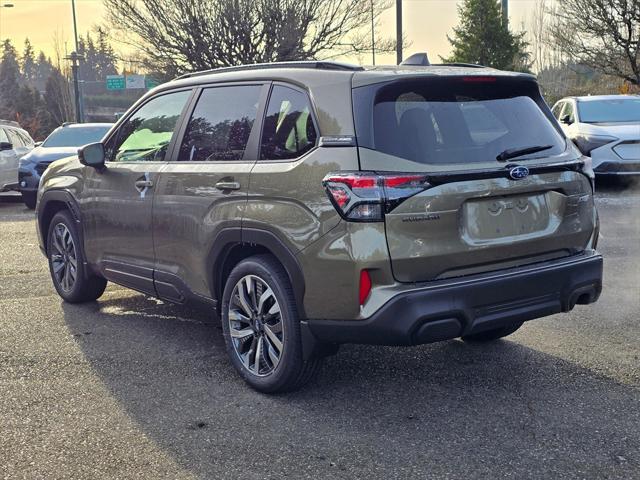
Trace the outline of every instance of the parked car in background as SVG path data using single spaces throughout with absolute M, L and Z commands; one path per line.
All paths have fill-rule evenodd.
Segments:
M 17 122 L 5 120 L 0 120 L 0 192 L 12 191 L 18 188 L 18 167 L 20 158 L 24 155 L 28 153 L 34 148 L 35 144 L 28 132 L 21 128 Z
M 632 95 L 603 95 L 565 98 L 556 103 L 552 110 L 568 137 L 572 139 L 583 154 L 592 157 L 594 172 L 598 175 L 640 175 L 640 96 Z
M 26 206 L 31 209 L 35 209 L 37 191 L 41 175 L 53 161 L 61 159 L 76 154 L 79 147 L 83 145 L 100 141 L 113 125 L 109 123 L 91 123 L 77 124 L 69 123 L 57 128 L 38 146 L 20 160 L 18 174 L 18 187 Z

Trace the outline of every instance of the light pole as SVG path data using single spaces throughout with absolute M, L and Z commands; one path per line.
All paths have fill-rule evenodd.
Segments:
M 0 13 L 2 8 L 13 8 L 14 6 L 14 4 L 10 3 L 5 3 L 0 5 Z M 0 18 L 0 42 L 2 42 L 1 27 L 1 15 Z
M 375 31 L 374 10 L 374 0 L 371 0 L 370 5 L 371 3 L 371 30 L 372 52 L 372 63 L 375 67 L 376 62 L 375 59 Z
M 403 61 L 402 40 L 402 0 L 396 0 L 396 26 L 397 58 L 397 63 L 398 65 Z
M 74 86 L 75 105 L 76 115 L 76 122 L 81 123 L 83 122 L 83 117 L 82 98 L 79 85 L 80 80 L 79 77 L 79 62 L 85 58 L 82 55 L 78 53 L 78 38 L 75 3 L 75 0 L 71 0 L 74 33 L 75 51 L 64 58 L 70 60 L 71 60 Z

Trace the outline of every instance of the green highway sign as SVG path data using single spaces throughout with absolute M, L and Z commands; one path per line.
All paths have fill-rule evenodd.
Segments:
M 147 89 L 151 89 L 154 88 L 160 84 L 160 82 L 150 77 L 146 77 L 145 80 L 145 85 Z
M 108 75 L 106 79 L 106 86 L 108 90 L 116 90 L 125 89 L 126 84 L 124 75 Z

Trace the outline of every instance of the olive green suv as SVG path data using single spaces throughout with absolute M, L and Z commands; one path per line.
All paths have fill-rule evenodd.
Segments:
M 107 280 L 170 302 L 200 302 L 219 314 L 231 363 L 251 386 L 266 393 L 298 388 L 311 377 L 322 357 L 335 352 L 340 343 L 414 345 L 457 338 L 482 342 L 509 335 L 528 320 L 571 310 L 575 305 L 596 302 L 601 290 L 602 258 L 595 252 L 598 230 L 590 163 L 567 139 L 545 103 L 533 76 L 465 65 L 400 66 L 365 68 L 330 62 L 301 62 L 237 67 L 186 75 L 152 90 L 129 110 L 100 143 L 85 145 L 76 156 L 56 162 L 43 175 L 38 195 L 37 218 L 41 247 L 48 258 L 53 284 L 66 302 L 94 301 L 103 293 Z

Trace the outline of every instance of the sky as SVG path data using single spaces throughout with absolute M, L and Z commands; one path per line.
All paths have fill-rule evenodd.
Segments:
M 0 8 L 0 39 L 10 38 L 21 52 L 25 37 L 29 37 L 36 50 L 44 50 L 47 55 L 53 55 L 55 51 L 54 38 L 58 37 L 64 54 L 65 42 L 67 51 L 73 51 L 73 32 L 71 0 L 0 0 L 0 5 L 13 4 L 12 8 Z M 415 52 L 427 52 L 432 61 L 439 61 L 438 55 L 447 56 L 451 50 L 446 35 L 452 33 L 452 29 L 457 23 L 457 0 L 403 0 L 404 32 L 412 44 L 405 52 L 405 57 Z M 101 0 L 76 0 L 76 10 L 79 34 L 84 34 L 102 21 L 104 10 Z M 518 28 L 524 23 L 528 23 L 537 0 L 510 0 L 510 21 L 513 28 Z M 391 8 L 383 14 L 380 30 L 375 34 L 382 37 L 395 37 L 395 8 Z M 395 55 L 382 55 L 377 57 L 377 63 L 395 63 Z M 371 58 L 363 58 L 363 63 L 371 63 Z M 125 49 L 115 44 L 116 49 Z

